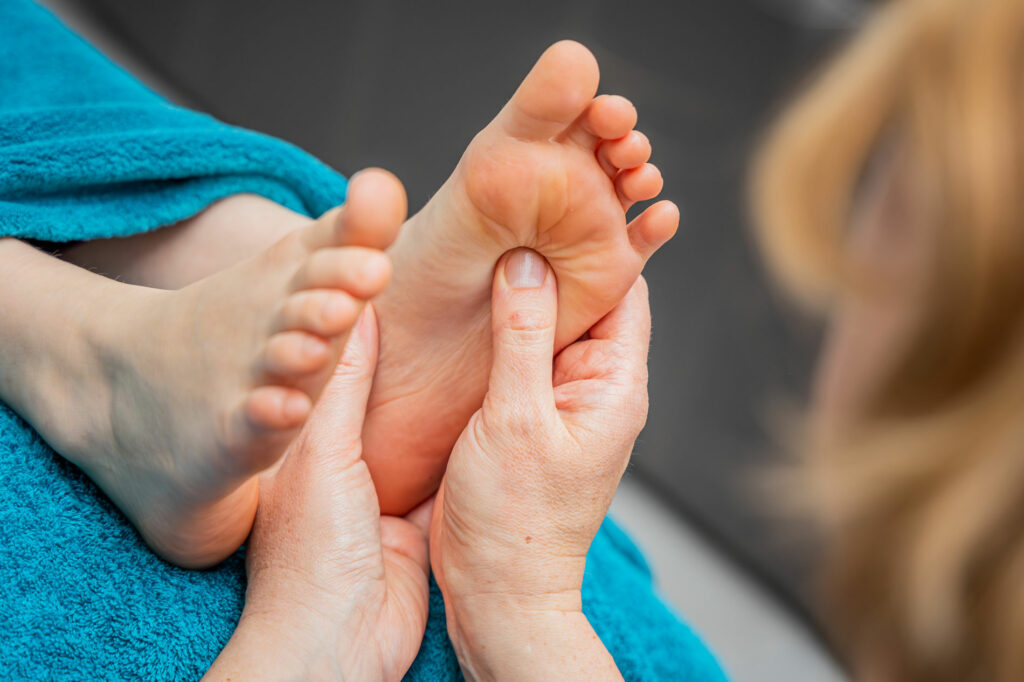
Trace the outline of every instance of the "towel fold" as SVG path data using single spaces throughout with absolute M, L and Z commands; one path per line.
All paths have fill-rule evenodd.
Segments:
M 311 217 L 343 201 L 346 183 L 340 175 L 291 145 L 172 105 L 153 94 L 29 0 L 1 0 L 0 5 L 0 235 L 63 242 L 139 233 L 189 217 L 221 197 L 243 192 L 259 194 Z M 243 605 L 245 580 L 243 549 L 213 570 L 187 571 L 167 564 L 151 553 L 120 513 L 83 473 L 54 453 L 28 425 L 0 403 L 0 648 L 0 676 L 4 679 L 198 679 L 232 634 Z M 701 641 L 655 596 L 648 567 L 633 543 L 610 521 L 605 521 L 588 557 L 583 595 L 585 611 L 628 679 L 722 680 L 723 674 Z M 432 584 L 430 617 L 421 651 L 406 679 L 435 680 L 461 677 L 446 635 L 443 602 Z

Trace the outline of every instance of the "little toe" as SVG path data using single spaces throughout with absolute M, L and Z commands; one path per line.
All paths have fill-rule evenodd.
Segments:
M 318 249 L 339 246 L 361 246 L 385 250 L 394 240 L 407 213 L 407 199 L 403 185 L 391 172 L 377 168 L 368 168 L 355 174 L 349 181 L 345 204 L 330 210 L 304 230 L 303 241 L 308 249 Z
M 299 390 L 277 386 L 261 386 L 250 391 L 246 397 L 244 408 L 245 418 L 250 425 L 260 429 L 284 430 L 298 427 L 308 418 L 312 410 L 312 402 L 308 395 Z
M 263 369 L 267 374 L 278 377 L 294 377 L 306 375 L 321 370 L 330 359 L 330 346 L 325 340 L 315 335 L 300 331 L 287 331 L 274 334 L 267 341 L 263 356 Z
M 289 297 L 282 307 L 276 328 L 280 331 L 299 330 L 325 337 L 335 336 L 351 329 L 362 309 L 363 302 L 342 291 L 331 289 L 314 289 L 299 292 Z
M 293 286 L 295 290 L 316 289 L 341 289 L 355 297 L 365 299 L 374 297 L 385 288 L 390 279 L 392 270 L 390 260 L 386 254 L 377 250 L 360 247 L 344 247 L 346 248 L 321 249 L 315 252 L 297 274 Z
M 628 233 L 631 244 L 636 252 L 641 255 L 645 261 L 675 234 L 680 220 L 680 213 L 678 208 L 673 202 L 666 200 L 657 203 L 649 207 L 628 225 Z
M 586 47 L 574 41 L 564 40 L 549 47 L 541 56 L 496 120 L 506 134 L 523 139 L 548 139 L 562 132 L 580 116 L 594 97 L 598 86 L 599 71 L 596 59 Z
M 649 140 L 643 133 L 633 130 L 623 137 L 618 139 L 605 141 L 599 148 L 598 153 L 603 167 L 624 170 L 640 167 L 649 160 L 652 150 Z
M 594 148 L 603 140 L 616 140 L 627 135 L 637 123 L 637 112 L 633 104 L 627 99 L 618 95 L 601 95 L 593 100 L 574 125 L 566 131 L 565 136 L 580 145 L 590 149 Z
M 634 203 L 651 199 L 655 197 L 662 191 L 663 181 L 660 171 L 652 164 L 647 163 L 637 168 L 622 171 L 615 179 L 615 186 L 624 210 L 628 210 Z

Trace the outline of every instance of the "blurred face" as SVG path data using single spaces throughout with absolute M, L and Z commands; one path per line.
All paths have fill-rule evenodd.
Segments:
M 847 294 L 834 309 L 818 369 L 813 399 L 816 417 L 827 433 L 842 426 L 869 404 L 873 389 L 899 358 L 916 322 L 915 315 L 923 299 L 925 258 L 927 254 L 927 241 L 921 231 L 913 229 L 900 200 L 900 182 L 890 165 L 869 180 L 856 208 L 849 241 L 849 251 L 855 263 L 868 269 L 870 283 L 880 286 L 866 295 Z

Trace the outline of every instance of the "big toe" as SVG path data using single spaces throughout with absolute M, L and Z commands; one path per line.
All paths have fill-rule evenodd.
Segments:
M 305 243 L 308 248 L 317 249 L 335 246 L 360 246 L 381 249 L 387 248 L 394 240 L 406 216 L 407 200 L 403 185 L 395 175 L 383 169 L 369 168 L 357 173 L 350 179 L 345 204 L 327 212 L 312 225 L 306 228 Z
M 599 80 L 599 70 L 596 59 L 586 47 L 576 41 L 564 40 L 551 46 L 544 52 L 497 119 L 507 134 L 525 139 L 545 139 L 559 134 L 582 114 L 596 94 Z

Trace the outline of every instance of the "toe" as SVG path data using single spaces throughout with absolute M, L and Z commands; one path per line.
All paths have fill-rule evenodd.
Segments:
M 598 155 L 604 169 L 625 170 L 640 167 L 650 159 L 652 149 L 648 139 L 643 133 L 634 130 L 621 138 L 607 141 L 599 146 Z
M 356 173 L 349 181 L 345 204 L 326 213 L 312 225 L 306 228 L 303 238 L 308 249 L 318 249 L 338 246 L 361 246 L 379 249 L 385 249 L 393 242 L 406 216 L 407 200 L 404 188 L 396 176 L 382 169 L 370 168 Z
M 293 286 L 294 290 L 321 289 L 340 289 L 357 298 L 365 299 L 374 297 L 386 287 L 391 275 L 391 263 L 387 255 L 380 251 L 359 247 L 345 247 L 347 248 L 321 249 L 313 253 L 297 274 Z
M 628 231 L 630 242 L 634 249 L 645 261 L 674 235 L 678 227 L 680 216 L 678 207 L 673 202 L 665 200 L 659 202 L 648 208 L 629 224 Z
M 545 51 L 496 120 L 506 134 L 523 139 L 548 139 L 561 133 L 581 115 L 594 97 L 598 86 L 599 70 L 593 54 L 584 46 L 574 41 L 565 40 L 554 44 Z
M 663 186 L 663 180 L 660 172 L 654 165 L 647 163 L 637 168 L 622 171 L 615 180 L 616 189 L 624 209 L 628 210 L 634 203 L 651 199 L 655 197 L 660 193 Z
M 251 425 L 260 429 L 291 429 L 301 425 L 308 417 L 312 409 L 312 401 L 306 394 L 295 389 L 276 386 L 263 386 L 252 390 L 247 395 L 244 409 L 247 420 Z
M 618 95 L 602 95 L 594 99 L 577 121 L 565 133 L 565 137 L 588 149 L 594 149 L 603 140 L 616 140 L 627 135 L 637 123 L 637 112 L 633 104 L 627 99 Z
M 282 307 L 276 327 L 278 331 L 299 330 L 325 337 L 338 335 L 350 329 L 355 322 L 362 308 L 363 302 L 342 291 L 329 289 L 316 289 L 299 292 L 289 297 Z
M 267 374 L 277 377 L 294 377 L 306 375 L 321 370 L 330 359 L 330 347 L 324 339 L 308 333 L 299 331 L 287 331 L 274 334 L 268 339 L 264 350 L 263 367 Z

